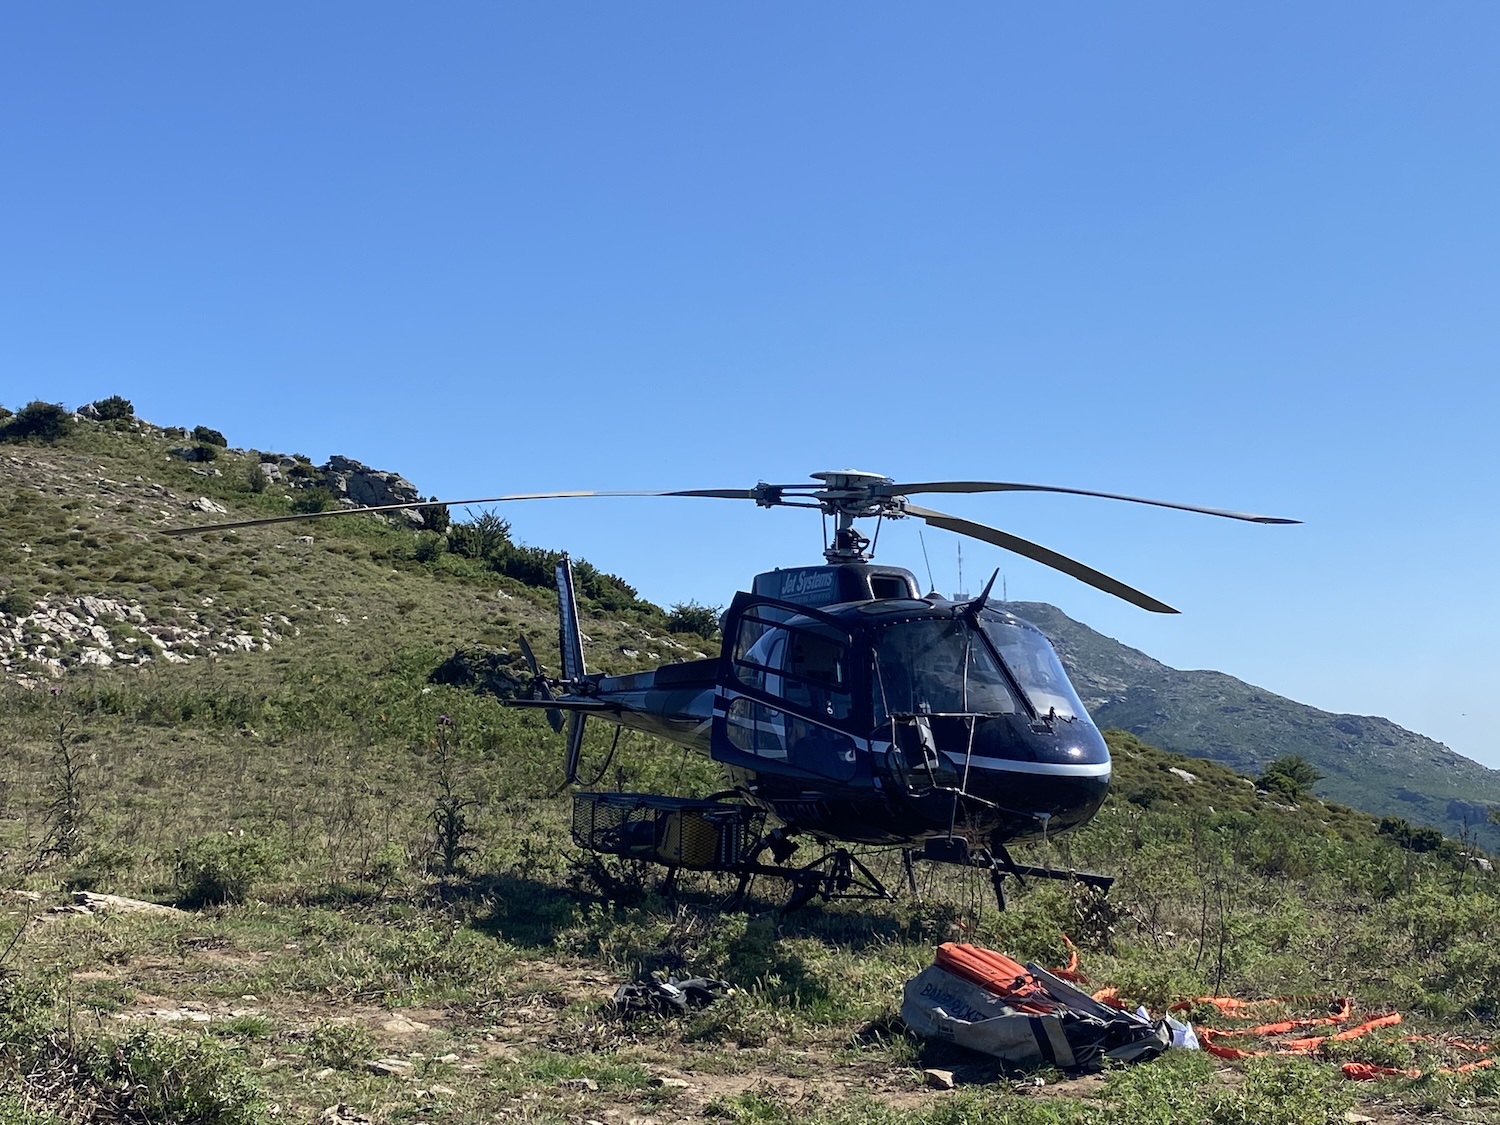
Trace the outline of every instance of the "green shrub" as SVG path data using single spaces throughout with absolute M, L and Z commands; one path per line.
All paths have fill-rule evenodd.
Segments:
M 336 505 L 334 496 L 327 488 L 316 487 L 299 491 L 292 501 L 291 508 L 293 512 L 306 514 L 332 510 Z
M 36 606 L 28 594 L 16 588 L 12 587 L 0 591 L 0 612 L 18 617 L 30 615 Z
M 200 462 L 211 462 L 217 459 L 219 452 L 219 446 L 211 443 L 200 442 L 194 447 L 196 455 L 193 460 Z
M 96 1045 L 91 1077 L 101 1086 L 126 1092 L 134 1120 L 176 1125 L 251 1125 L 262 1120 L 265 1108 L 259 1089 L 232 1051 L 210 1039 L 198 1039 L 141 1029 L 112 1044 L 106 1041 Z
M 227 447 L 227 440 L 221 431 L 200 425 L 194 428 L 191 436 L 194 441 L 220 447 Z
M 243 902 L 256 882 L 273 868 L 278 857 L 274 848 L 265 840 L 241 835 L 214 834 L 196 839 L 177 852 L 174 858 L 173 876 L 179 904 L 189 908 Z
M 1262 789 L 1295 802 L 1306 796 L 1311 787 L 1325 776 L 1311 762 L 1299 755 L 1290 755 L 1279 758 L 1271 763 L 1257 783 Z
M 0 440 L 20 440 L 32 438 L 47 442 L 56 441 L 72 430 L 73 422 L 71 413 L 61 404 L 33 401 L 21 409 L 0 428 Z
M 102 421 L 111 421 L 129 418 L 134 416 L 133 403 L 117 394 L 104 399 L 97 400 L 91 404 L 98 419 Z
M 484 512 L 471 522 L 454 524 L 448 529 L 449 549 L 458 554 L 471 558 L 489 560 L 493 563 L 503 558 L 508 549 L 512 547 L 509 522 L 490 512 Z M 552 581 L 549 572 L 548 583 Z
M 451 517 L 447 505 L 434 503 L 432 506 L 419 508 L 418 512 L 422 516 L 426 529 L 439 534 L 446 534 L 451 524 Z M 429 499 L 436 502 L 436 496 Z
M 372 1057 L 374 1049 L 373 1038 L 368 1030 L 356 1024 L 322 1020 L 310 1031 L 308 1039 L 308 1057 L 313 1063 L 342 1070 L 353 1070 Z
M 417 562 L 430 563 L 441 557 L 445 552 L 446 541 L 442 536 L 431 533 L 418 533 L 413 555 Z
M 701 605 L 695 601 L 673 604 L 667 619 L 667 630 L 674 633 L 693 633 L 705 639 L 712 639 L 718 632 L 722 607 Z

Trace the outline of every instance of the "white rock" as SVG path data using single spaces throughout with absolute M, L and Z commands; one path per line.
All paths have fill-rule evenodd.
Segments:
M 366 1064 L 366 1069 L 374 1074 L 393 1077 L 408 1078 L 414 1076 L 414 1067 L 412 1063 L 404 1059 L 390 1058 L 382 1058 Z

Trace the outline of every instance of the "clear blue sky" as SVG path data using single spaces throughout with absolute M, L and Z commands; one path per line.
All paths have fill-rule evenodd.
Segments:
M 964 548 L 967 586 L 1002 565 L 1012 598 L 1041 599 L 1176 666 L 1217 668 L 1324 709 L 1384 715 L 1500 767 L 1497 412 L 1500 369 L 1500 9 L 1488 3 L 1043 4 L 360 4 L 8 4 L 0 15 L 0 399 L 81 402 L 121 392 L 154 422 L 216 425 L 237 445 L 359 458 L 442 495 L 576 488 L 738 487 L 848 465 L 906 478 L 998 478 L 1079 486 L 1301 517 L 1305 527 L 1261 527 L 1063 496 L 929 498 L 929 503 L 1046 543 L 1176 604 L 1184 615 L 1160 619 L 980 544 Z M 598 501 L 510 506 L 516 536 L 584 556 L 658 600 L 722 603 L 758 569 L 818 560 L 817 518 L 716 501 Z M 924 570 L 914 525 L 887 527 L 880 559 Z M 925 535 L 939 586 L 956 585 L 954 536 Z

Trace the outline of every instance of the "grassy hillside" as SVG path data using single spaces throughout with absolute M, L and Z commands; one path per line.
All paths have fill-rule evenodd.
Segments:
M 551 594 L 501 570 L 524 556 L 437 550 L 437 534 L 356 517 L 175 540 L 160 535 L 206 498 L 238 515 L 285 510 L 298 490 L 251 483 L 258 456 L 222 449 L 211 462 L 185 462 L 165 452 L 178 438 L 141 425 L 82 423 L 57 442 L 1 443 L 0 640 L 9 637 L 0 718 L 0 1122 L 230 1122 L 867 1122 L 1342 1121 L 1351 1105 L 1366 1117 L 1500 1120 L 1495 1070 L 1354 1086 L 1332 1064 L 1351 1056 L 1428 1071 L 1469 1058 L 1449 1037 L 1487 1043 L 1500 1009 L 1500 884 L 1454 844 L 1414 851 L 1365 814 L 1321 801 L 1273 802 L 1225 766 L 1167 753 L 1115 731 L 1116 788 L 1093 825 L 1020 858 L 1118 875 L 1107 899 L 1059 883 L 1015 888 L 1002 916 L 980 874 L 921 869 L 922 901 L 818 905 L 781 917 L 776 887 L 727 912 L 725 881 L 693 876 L 672 901 L 659 896 L 656 871 L 596 865 L 569 842 L 569 798 L 557 793 L 560 744 L 537 715 L 503 709 L 493 695 L 433 678 L 455 649 L 490 651 L 503 671 L 518 631 L 555 661 Z M 1406 1023 L 1307 1059 L 1274 1057 L 1232 1067 L 1187 1051 L 1098 1079 L 1013 1074 L 905 1036 L 896 1017 L 902 983 L 930 959 L 933 944 L 959 936 L 1053 964 L 1065 961 L 1067 933 L 1091 978 L 1157 1010 L 1178 996 L 1293 997 L 1267 1011 L 1303 1016 L 1346 994 L 1363 1014 L 1401 1010 Z M 591 665 L 618 670 L 707 649 L 705 639 L 665 632 L 665 616 L 605 583 L 594 588 L 623 608 L 584 607 Z M 694 971 L 731 980 L 737 994 L 691 1017 L 623 1020 L 606 1003 L 618 983 L 654 969 Z M 644 738 L 625 735 L 607 781 L 664 792 L 703 793 L 719 784 L 709 765 Z M 144 914 L 70 907 L 75 889 L 134 897 L 174 907 Z M 923 1067 L 955 1069 L 957 1090 L 929 1089 Z M 903 883 L 893 856 L 872 856 L 893 887 Z M 587 751 L 596 767 L 608 746 L 601 729 Z

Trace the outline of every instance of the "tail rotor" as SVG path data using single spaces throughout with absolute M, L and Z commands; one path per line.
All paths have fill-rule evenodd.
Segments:
M 550 702 L 556 698 L 552 688 L 551 681 L 542 674 L 539 664 L 526 638 L 522 634 L 519 638 L 520 647 L 531 674 L 532 698 L 538 698 Z M 565 724 L 561 709 L 549 708 L 546 712 L 547 721 L 555 733 L 561 733 Z

